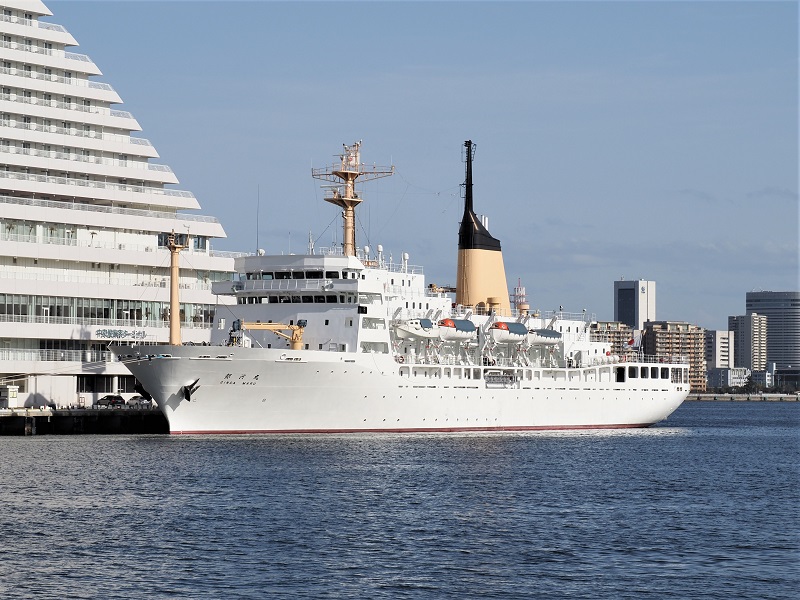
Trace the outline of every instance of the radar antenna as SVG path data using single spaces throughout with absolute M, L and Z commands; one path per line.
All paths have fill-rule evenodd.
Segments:
M 343 242 L 343 252 L 345 256 L 356 256 L 355 231 L 355 207 L 362 202 L 355 189 L 356 178 L 366 181 L 394 175 L 394 166 L 385 167 L 364 165 L 360 161 L 360 147 L 362 142 L 358 141 L 351 145 L 343 145 L 344 150 L 340 157 L 340 163 L 317 169 L 312 169 L 312 178 L 338 183 L 344 183 L 344 189 L 338 186 L 332 188 L 329 195 L 323 199 L 343 209 L 343 225 L 344 231 Z

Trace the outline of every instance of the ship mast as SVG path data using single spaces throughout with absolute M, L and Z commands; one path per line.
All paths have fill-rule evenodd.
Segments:
M 344 246 L 342 251 L 345 256 L 356 256 L 355 231 L 355 207 L 362 202 L 355 189 L 355 183 L 358 178 L 367 181 L 393 175 L 395 166 L 384 167 L 364 165 L 360 161 L 360 146 L 362 142 L 358 141 L 349 146 L 343 145 L 344 150 L 340 157 L 340 163 L 317 169 L 312 169 L 312 177 L 338 184 L 344 183 L 343 189 L 339 186 L 332 187 L 330 196 L 323 198 L 327 201 L 343 209 Z
M 179 252 L 188 246 L 179 244 L 175 233 L 173 229 L 168 238 L 167 245 L 170 252 L 170 312 L 169 345 L 181 345 L 180 315 L 179 302 Z

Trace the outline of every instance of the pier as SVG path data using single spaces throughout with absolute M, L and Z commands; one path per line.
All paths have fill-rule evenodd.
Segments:
M 720 394 L 708 393 L 704 394 L 692 393 L 687 397 L 686 401 L 707 401 L 730 402 L 796 402 L 800 401 L 800 397 L 796 394 L 760 394 L 756 393 L 748 394 Z
M 169 434 L 169 428 L 166 419 L 159 409 L 153 408 L 123 408 L 18 408 L 0 409 L 0 436 L 59 435 L 86 434 Z

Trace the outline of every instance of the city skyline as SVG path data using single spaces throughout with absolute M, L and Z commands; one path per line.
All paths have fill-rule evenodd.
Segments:
M 319 247 L 342 241 L 337 211 L 326 205 L 309 169 L 329 163 L 341 145 L 362 138 L 364 162 L 396 165 L 396 176 L 365 187 L 357 234 L 359 245 L 382 245 L 396 257 L 409 251 L 412 263 L 424 266 L 429 282 L 445 285 L 455 282 L 456 247 L 464 167 L 460 150 L 466 138 L 477 143 L 474 171 L 476 212 L 489 216 L 490 232 L 502 241 L 509 286 L 522 281 L 532 308 L 586 310 L 607 321 L 613 314 L 613 282 L 621 277 L 658 282 L 658 319 L 686 321 L 710 329 L 724 329 L 729 315 L 743 314 L 745 292 L 797 290 L 797 5 L 790 3 L 537 3 L 321 3 L 225 2 L 151 2 L 90 2 L 52 1 L 53 21 L 65 25 L 105 74 L 96 80 L 111 83 L 182 183 L 174 187 L 194 191 L 205 213 L 219 218 L 229 237 L 216 249 L 255 251 L 257 243 L 269 253 L 305 252 L 310 230 Z

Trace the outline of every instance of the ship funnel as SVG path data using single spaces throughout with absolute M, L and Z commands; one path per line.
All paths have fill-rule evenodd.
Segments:
M 458 259 L 456 293 L 456 304 L 475 307 L 476 311 L 487 311 L 491 309 L 506 315 L 510 315 L 510 305 L 500 241 L 492 236 L 487 229 L 488 217 L 478 218 L 473 209 L 472 163 L 475 153 L 475 145 L 469 140 L 464 143 L 465 151 L 466 173 L 464 188 L 465 207 L 459 231 Z

